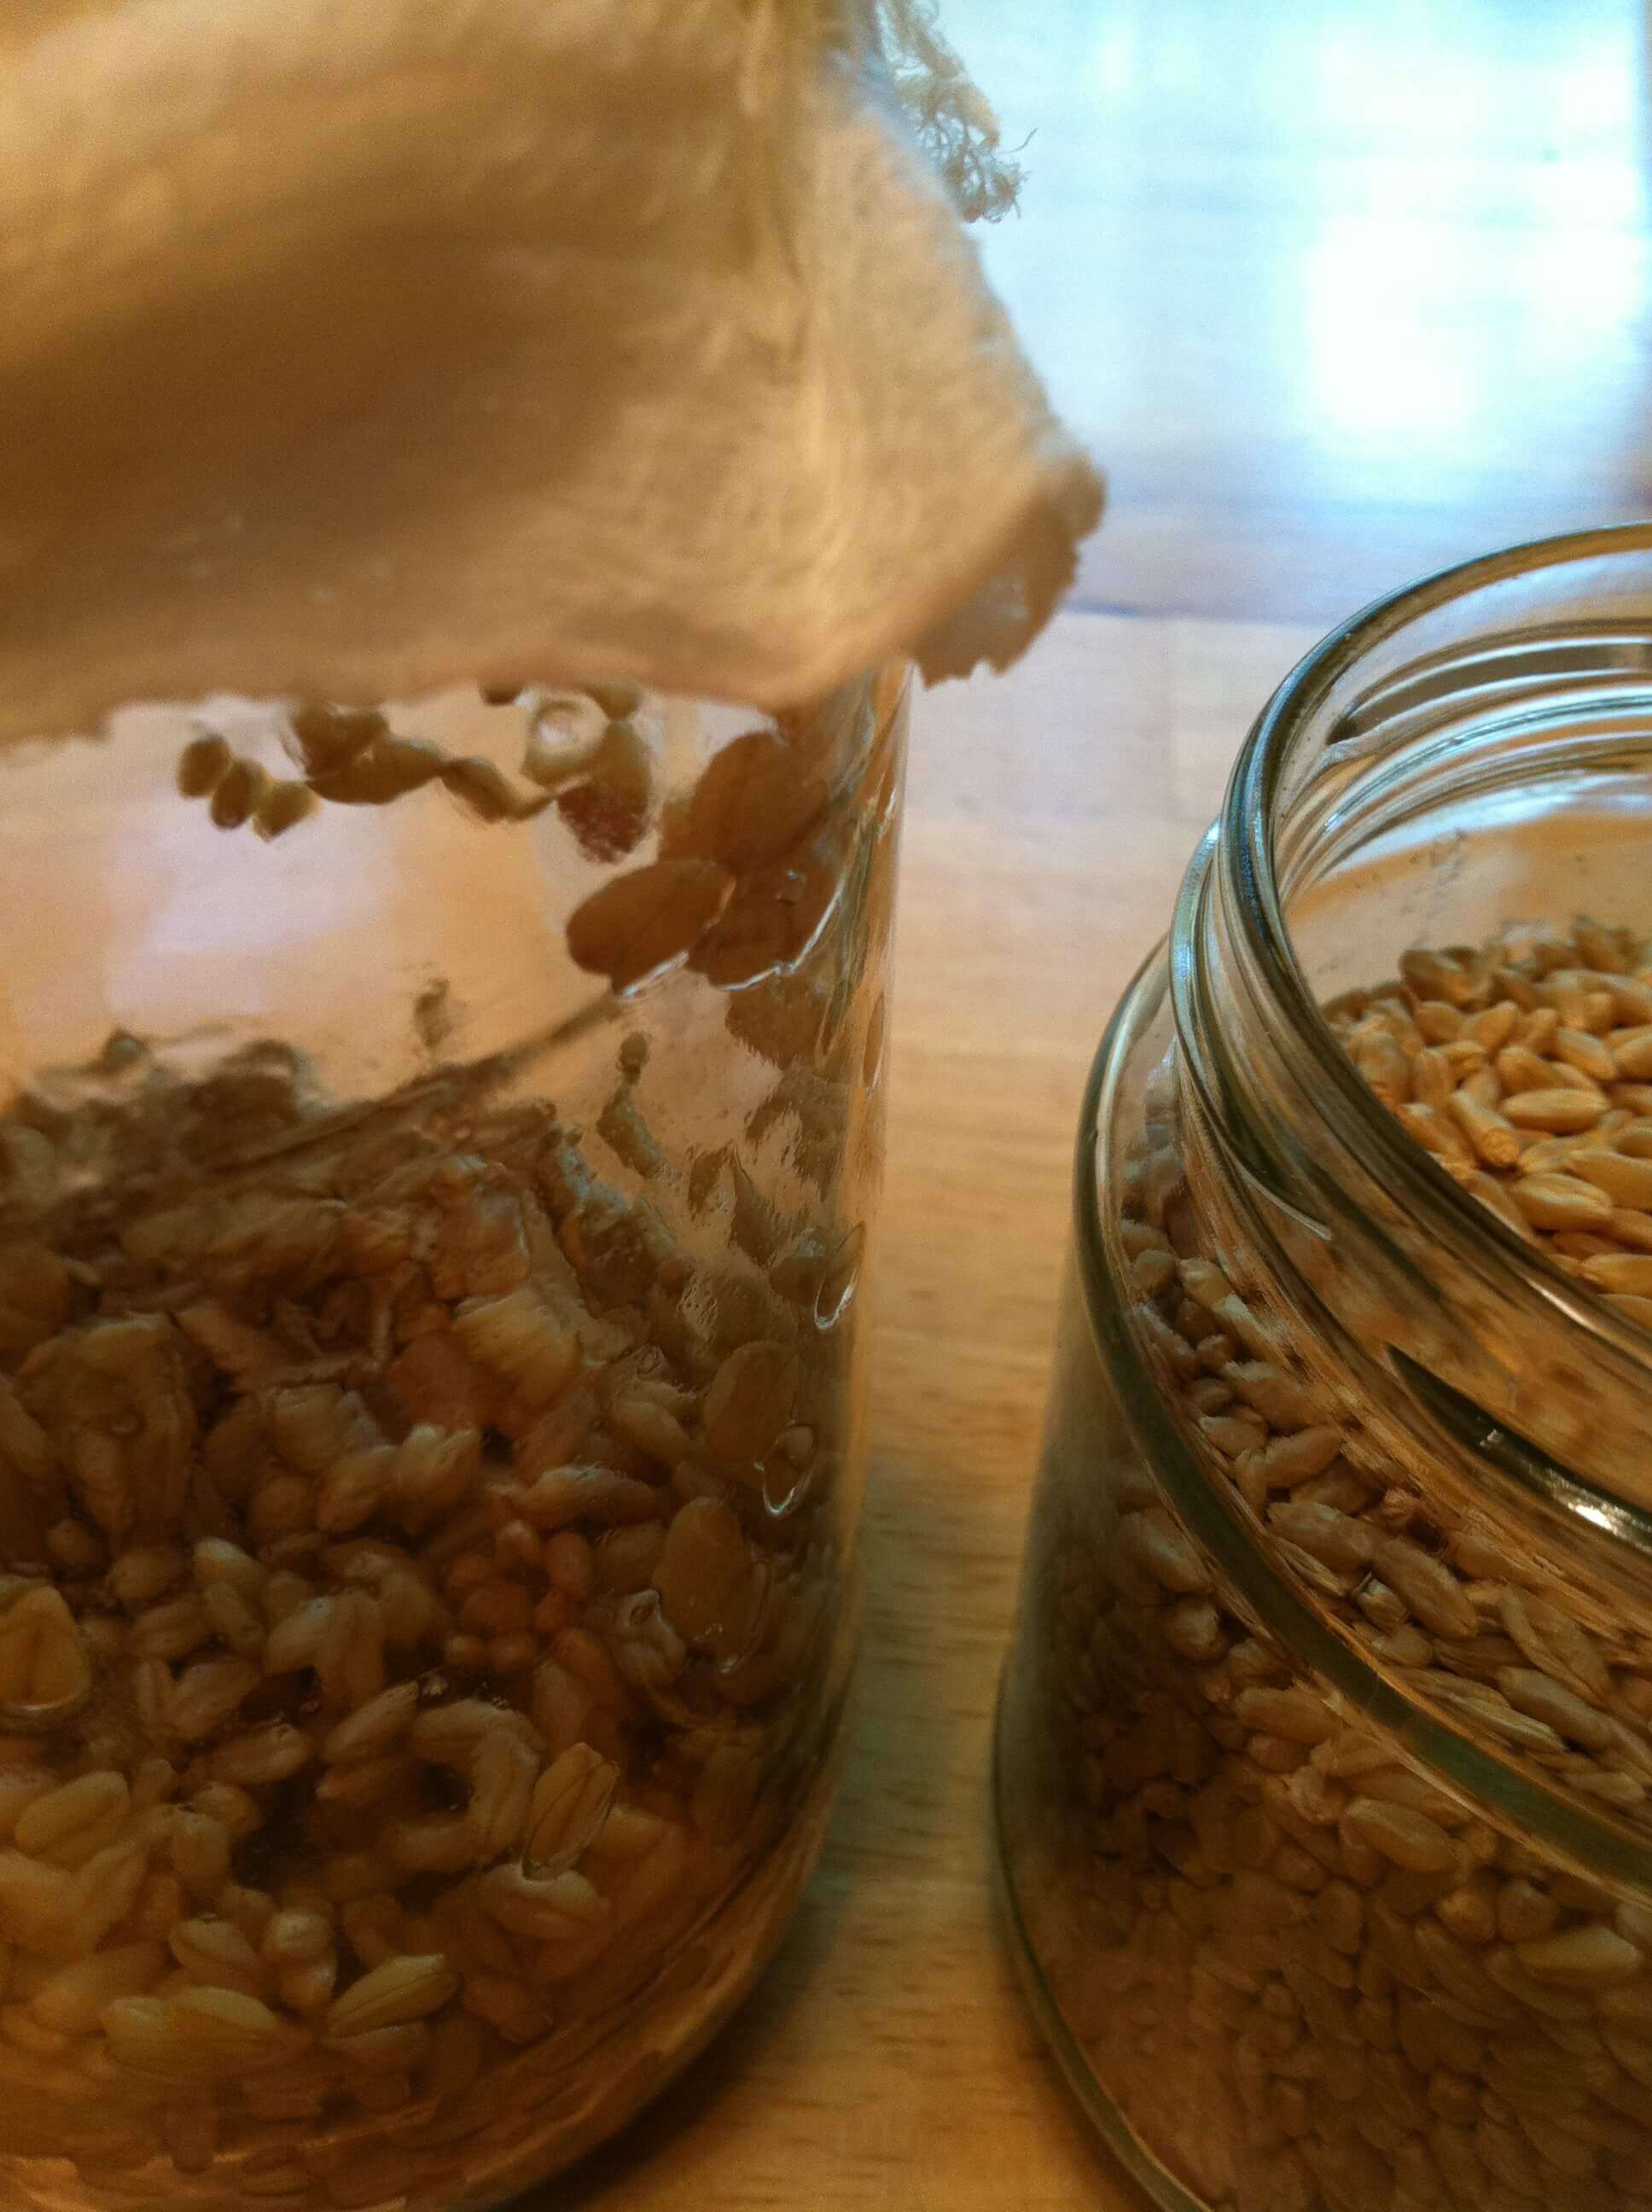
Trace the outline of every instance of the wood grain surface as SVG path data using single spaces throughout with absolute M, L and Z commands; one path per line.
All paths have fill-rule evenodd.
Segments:
M 1418 571 L 1515 538 L 1641 513 L 1647 504 L 1652 270 L 1643 208 L 1644 22 L 1625 0 L 953 0 L 953 34 L 1027 149 L 1023 211 L 989 239 L 987 259 L 1067 413 L 1112 468 L 1114 504 L 1067 611 L 1009 678 L 950 688 L 922 702 L 916 719 L 897 963 L 888 1177 L 878 1267 L 868 1632 L 847 1776 L 822 1868 L 780 1957 L 734 2027 L 650 2116 L 554 2198 L 582 2212 L 1140 2210 L 1143 2200 L 1095 2147 L 1027 2023 L 993 1911 L 986 1820 L 990 1707 L 1008 1633 L 1066 1237 L 1069 1158 L 1083 1077 L 1097 1035 L 1130 972 L 1166 924 L 1175 886 L 1255 708 L 1326 623 Z

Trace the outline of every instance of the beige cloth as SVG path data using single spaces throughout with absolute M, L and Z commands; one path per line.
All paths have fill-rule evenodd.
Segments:
M 935 674 L 1012 657 L 1047 615 L 1101 506 L 1099 479 L 1054 422 L 951 206 L 876 86 L 789 28 L 785 0 L 16 0 L 0 39 L 0 737 L 89 729 L 116 703 L 234 690 L 376 702 L 452 681 L 617 680 L 780 706 L 908 647 Z

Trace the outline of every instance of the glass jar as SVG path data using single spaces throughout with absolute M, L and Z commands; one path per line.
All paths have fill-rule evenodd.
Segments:
M 1380 603 L 1310 653 L 1259 719 L 1181 891 L 1169 940 L 1133 983 L 1101 1048 L 1080 1129 L 1076 1234 L 1016 1643 L 1001 1696 L 996 1760 L 1000 1854 L 1028 1989 L 1095 2124 L 1159 2203 L 1186 2212 L 1509 2212 L 1528 2204 L 1612 2212 L 1652 2205 L 1652 1363 L 1643 1307 L 1594 1288 L 1592 1243 L 1534 1240 L 1472 1158 L 1432 1157 L 1376 1096 L 1338 1034 L 1376 1008 L 1407 1042 L 1458 1037 L 1470 1063 L 1573 987 L 1558 935 L 1580 912 L 1634 933 L 1586 927 L 1594 1031 L 1637 1019 L 1652 925 L 1645 857 L 1652 787 L 1652 530 L 1568 538 L 1480 561 Z M 1652 1103 L 1628 1079 L 1598 1087 L 1614 1127 Z M 1404 994 L 1368 996 L 1416 946 Z
M 485 2205 L 564 2164 L 621 2124 L 726 2019 L 774 1947 L 823 1833 L 855 1631 L 867 1240 L 880 1168 L 884 1004 L 907 678 L 895 668 L 780 719 L 620 691 L 444 696 L 376 713 L 227 696 L 125 710 L 96 740 L 14 750 L 1 760 L 6 1106 L 0 1121 L 0 2170 L 11 2205 Z

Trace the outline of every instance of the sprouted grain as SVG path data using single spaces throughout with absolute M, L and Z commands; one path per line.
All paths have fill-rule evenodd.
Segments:
M 364 2158 L 402 2157 L 402 2185 L 439 2193 L 455 2148 L 510 2116 L 483 2081 L 512 2050 L 543 2053 L 539 2092 L 518 2090 L 518 2124 L 579 2083 L 580 2040 L 773 1842 L 809 1780 L 837 1574 L 829 1489 L 839 1387 L 807 1304 L 757 1278 L 708 1331 L 684 1310 L 695 1273 L 652 1208 L 600 1183 L 548 1106 L 495 1103 L 463 1080 L 425 1085 L 363 1116 L 317 1101 L 291 1053 L 257 1046 L 197 1085 L 168 1076 L 126 1039 L 113 1048 L 123 1103 L 99 1091 L 73 1113 L 26 1093 L 13 1116 L 52 1149 L 0 1262 L 0 2153 L 70 2155 L 90 2179 L 161 2158 L 179 2173 L 222 2177 L 225 2199 L 315 2191 L 351 2204 Z M 190 1134 L 210 1126 L 220 1155 L 204 1177 L 189 1162 Z
M 118 1033 L 88 1069 L 45 1072 L 0 1120 L 0 2163 L 19 2200 L 41 2201 L 70 2160 L 82 2203 L 137 2194 L 234 2212 L 258 2200 L 435 2208 L 506 2195 L 602 2139 L 726 2011 L 785 1919 L 819 1841 L 844 1662 L 838 1481 L 853 1408 L 844 1312 L 860 1267 L 865 1231 L 836 1207 L 868 1168 L 853 990 L 885 943 L 897 724 L 880 720 L 863 793 L 833 810 L 822 763 L 851 727 L 835 708 L 737 739 L 665 811 L 632 690 L 524 695 L 526 787 L 354 708 L 294 707 L 282 726 L 296 777 L 274 776 L 208 726 L 182 749 L 174 782 L 219 825 L 277 838 L 323 805 L 379 805 L 440 785 L 478 822 L 525 821 L 555 803 L 588 860 L 624 860 L 658 827 L 659 850 L 592 891 L 566 925 L 570 957 L 622 994 L 679 964 L 717 989 L 730 1038 L 773 1079 L 733 1143 L 671 1161 L 638 1102 L 650 1040 L 628 1030 L 595 1131 L 631 1178 L 629 1192 L 597 1179 L 581 1133 L 524 1088 L 544 1039 L 467 1068 L 442 1059 L 458 1018 L 439 980 L 414 1008 L 426 1073 L 401 1092 L 360 1104 L 325 1098 L 294 1049 L 270 1040 L 192 1073 Z M 778 1136 L 801 1200 L 789 1212 L 758 1189 L 747 1160 Z M 845 931 L 813 960 L 851 877 Z M 607 994 L 571 1027 L 614 1018 Z

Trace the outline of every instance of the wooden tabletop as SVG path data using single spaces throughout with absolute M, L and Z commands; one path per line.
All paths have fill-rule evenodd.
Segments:
M 915 730 L 897 964 L 888 1178 L 878 1267 L 867 1636 L 847 1777 L 822 1868 L 780 1957 L 733 2028 L 627 2139 L 586 2167 L 571 2196 L 581 2211 L 1139 2212 L 1144 2200 L 1091 2144 L 1024 2017 L 992 1905 L 987 1826 L 989 1719 L 1008 1632 L 1066 1236 L 1070 1154 L 1084 1072 L 1128 974 L 1166 924 L 1175 886 L 1255 708 L 1328 623 L 1418 572 L 1509 540 L 1644 513 L 1652 461 L 1652 255 L 1643 209 L 1644 21 L 1628 1 L 1276 0 L 951 0 L 951 32 L 1027 150 L 1023 211 L 989 238 L 987 258 L 1065 409 L 1111 469 L 1114 504 L 1068 610 L 1008 678 L 949 688 L 921 702 Z

